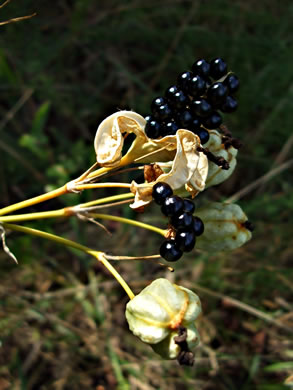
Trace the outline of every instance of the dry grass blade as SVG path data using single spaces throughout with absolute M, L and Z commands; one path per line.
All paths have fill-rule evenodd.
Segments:
M 253 315 L 282 329 L 292 334 L 293 334 L 293 329 L 280 321 L 261 311 L 249 305 L 238 300 L 222 294 L 211 290 L 207 288 L 194 283 L 186 283 L 184 284 L 189 284 L 191 289 L 192 288 L 196 289 L 208 295 L 222 300 L 226 303 L 230 305 L 238 308 Z
M 275 176 L 280 173 L 289 168 L 293 165 L 293 159 L 291 159 L 279 166 L 271 170 L 239 191 L 237 192 L 225 201 L 226 203 L 230 203 L 234 202 L 238 200 L 247 194 L 261 185 L 267 182 Z
M 33 13 L 33 14 L 25 16 L 13 18 L 3 22 L 0 22 L 0 26 L 3 25 L 9 24 L 11 23 L 18 22 L 24 20 L 29 19 L 37 15 L 37 13 Z

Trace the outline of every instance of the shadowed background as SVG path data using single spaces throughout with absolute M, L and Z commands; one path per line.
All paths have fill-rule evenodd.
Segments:
M 175 362 L 163 361 L 129 332 L 124 315 L 127 300 L 121 288 L 103 269 L 87 256 L 42 240 L 16 233 L 10 233 L 6 241 L 21 263 L 16 267 L 4 252 L 0 252 L 1 283 L 0 288 L 0 389 L 157 389 L 278 390 L 289 388 L 283 383 L 293 371 L 292 307 L 292 210 L 293 206 L 292 169 L 293 53 L 292 2 L 267 0 L 261 2 L 237 0 L 189 1 L 97 1 L 92 0 L 41 2 L 19 0 L 0 9 L 0 21 L 37 12 L 31 20 L 0 27 L 0 205 L 4 206 L 58 187 L 87 169 L 95 160 L 93 141 L 97 126 L 106 116 L 120 109 L 132 109 L 143 115 L 148 114 L 151 100 L 164 92 L 169 85 L 174 84 L 178 73 L 188 70 L 197 58 L 223 57 L 240 79 L 239 110 L 225 119 L 225 123 L 244 144 L 238 155 L 238 164 L 232 177 L 220 186 L 208 190 L 201 195 L 220 202 L 242 189 L 247 188 L 238 202 L 256 226 L 252 240 L 242 248 L 227 254 L 186 254 L 175 266 L 174 280 L 198 293 L 202 301 L 204 314 L 198 325 L 203 343 L 196 353 L 196 365 L 192 368 L 182 368 Z M 144 255 L 157 253 L 161 239 L 153 233 L 114 223 L 105 223 L 114 234 L 110 237 L 99 227 L 74 219 L 41 221 L 27 224 L 118 255 Z M 166 271 L 154 263 L 123 263 L 117 267 L 136 293 L 157 276 L 166 276 Z M 58 208 L 117 192 L 97 190 L 66 196 L 24 211 L 40 211 Z M 145 214 L 137 216 L 126 206 L 108 211 L 164 227 L 165 222 L 155 206 L 150 207 Z M 125 174 L 116 181 L 127 181 L 136 176 Z M 252 190 L 247 186 L 263 177 Z

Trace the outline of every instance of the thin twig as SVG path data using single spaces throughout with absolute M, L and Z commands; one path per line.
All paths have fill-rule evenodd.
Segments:
M 37 13 L 33 13 L 33 14 L 25 16 L 13 18 L 3 22 L 0 22 L 0 26 L 3 25 L 9 24 L 11 23 L 18 22 L 24 20 L 29 19 L 37 15 Z
M 229 296 L 213 291 L 205 287 L 203 287 L 195 283 L 187 282 L 190 287 L 198 290 L 208 295 L 222 300 L 228 303 L 229 305 L 234 306 L 259 318 L 276 326 L 287 331 L 288 332 L 293 334 L 293 329 L 280 321 L 265 313 L 249 305 Z
M 12 0 L 7 0 L 1 5 L 0 6 L 0 10 L 2 8 L 10 2 Z
M 100 205 L 92 206 L 88 207 L 76 206 L 71 208 L 71 210 L 72 212 L 80 214 L 90 212 L 95 210 L 100 209 L 107 207 L 112 207 L 130 203 L 133 202 L 133 199 L 129 199 L 121 201 L 110 203 L 107 204 L 107 203 Z
M 227 203 L 231 203 L 236 201 L 243 197 L 256 188 L 264 183 L 268 182 L 271 179 L 278 174 L 279 174 L 293 165 L 293 159 L 291 159 L 279 166 L 273 169 L 272 169 L 264 175 L 259 178 L 248 185 L 239 191 L 237 192 L 225 201 Z
M 14 118 L 15 115 L 25 103 L 31 96 L 33 94 L 34 90 L 32 89 L 27 89 L 13 107 L 7 112 L 2 120 L 1 119 L 0 126 L 0 131 L 2 131 L 2 130 L 10 120 Z

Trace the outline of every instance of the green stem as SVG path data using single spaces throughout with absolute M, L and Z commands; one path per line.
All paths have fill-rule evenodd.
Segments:
M 88 247 L 50 233 L 45 232 L 35 229 L 17 225 L 13 224 L 3 223 L 3 227 L 13 230 L 47 239 L 55 242 L 59 244 L 71 247 L 93 256 L 105 266 L 108 270 L 116 279 L 126 292 L 130 299 L 133 299 L 135 295 L 134 294 L 128 285 L 122 277 L 116 270 L 107 260 L 104 256 L 104 253 L 100 251 L 95 251 Z
M 65 194 L 68 193 L 67 187 L 66 185 L 54 190 L 49 192 L 30 199 L 28 199 L 0 209 L 0 216 L 6 214 L 16 211 L 16 210 L 24 208 L 42 202 L 52 199 Z
M 57 210 L 54 210 L 43 212 L 30 213 L 17 215 L 7 216 L 0 217 L 0 222 L 20 222 L 34 220 L 50 218 L 67 217 L 71 217 L 69 216 L 75 215 L 74 208 L 75 206 L 69 207 Z M 90 202 L 84 203 L 77 206 L 83 208 L 106 203 L 114 201 L 117 201 L 133 197 L 134 196 L 131 192 L 126 194 L 122 194 L 114 196 L 107 197 Z
M 165 237 L 166 233 L 166 230 L 141 222 L 130 219 L 125 218 L 106 214 L 92 213 L 88 213 L 88 215 L 94 218 L 104 219 L 109 220 L 115 221 L 132 225 L 153 231 Z

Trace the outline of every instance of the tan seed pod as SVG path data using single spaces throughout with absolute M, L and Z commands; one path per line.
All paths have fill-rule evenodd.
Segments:
M 154 281 L 131 300 L 126 307 L 126 317 L 131 331 L 144 342 L 153 345 L 155 351 L 165 358 L 175 359 L 180 351 L 180 347 L 176 343 L 174 339 L 178 333 L 178 329 L 183 326 L 187 331 L 187 343 L 190 348 L 194 347 L 199 341 L 199 337 L 194 325 L 194 322 L 201 312 L 201 305 L 198 296 L 190 290 L 172 283 L 165 279 L 161 278 Z
M 197 238 L 196 247 L 203 250 L 210 251 L 223 251 L 232 250 L 240 247 L 250 239 L 252 235 L 250 230 L 248 230 L 247 225 L 248 218 L 239 206 L 235 204 L 215 203 L 208 204 L 208 205 L 197 210 L 196 215 L 201 218 L 204 224 L 204 233 Z
M 223 157 L 229 164 L 229 169 L 227 170 L 223 169 L 217 165 L 213 162 L 209 161 L 208 168 L 208 173 L 206 181 L 206 188 L 211 186 L 216 185 L 221 183 L 231 176 L 235 168 L 237 163 L 236 158 L 238 150 L 231 146 L 226 149 L 223 143 L 222 139 L 222 135 L 216 130 L 209 131 L 210 137 L 208 142 L 204 146 L 213 154 L 218 157 Z

